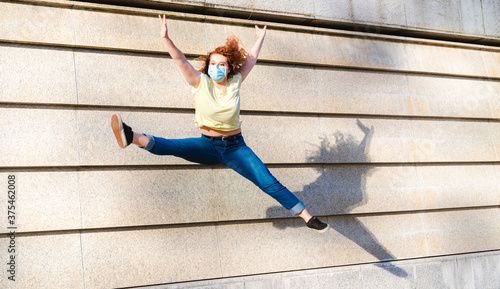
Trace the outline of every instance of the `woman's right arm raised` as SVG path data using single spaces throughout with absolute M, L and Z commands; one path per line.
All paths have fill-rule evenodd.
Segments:
M 159 18 L 161 23 L 161 37 L 166 47 L 166 49 L 174 60 L 181 71 L 181 72 L 188 83 L 195 88 L 197 88 L 201 80 L 201 72 L 197 71 L 187 60 L 184 54 L 174 45 L 173 41 L 169 38 L 168 33 L 167 25 L 165 15 L 163 15 L 163 19 L 159 14 Z

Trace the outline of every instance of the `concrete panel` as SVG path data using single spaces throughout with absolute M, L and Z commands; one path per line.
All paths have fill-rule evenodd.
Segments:
M 289 278 L 284 277 L 283 283 L 287 285 L 283 288 L 292 289 L 310 288 L 321 289 L 343 289 L 347 288 L 352 289 L 363 289 L 361 276 L 359 268 L 345 268 L 342 270 L 335 270 L 335 272 L 328 273 L 324 272 L 314 272 L 317 274 L 311 274 L 299 276 L 287 277 Z
M 207 0 L 205 2 L 205 6 L 219 8 L 224 8 L 232 10 L 242 10 L 263 12 L 275 15 L 276 14 L 286 14 L 295 16 L 314 17 L 314 5 L 313 1 L 301 0 L 295 0 L 286 2 L 278 1 L 268 1 L 262 0 L 249 2 L 244 0 Z
M 282 271 L 294 270 L 318 267 L 330 266 L 334 265 L 334 255 L 330 245 L 333 241 L 328 233 L 320 234 L 307 228 L 303 220 L 297 218 L 292 220 L 277 220 L 272 223 L 239 224 L 218 226 L 217 231 L 219 238 L 222 271 L 224 277 Z
M 462 48 L 458 48 L 441 46 L 437 46 L 421 44 L 406 44 L 404 47 L 404 53 L 407 60 L 408 66 L 411 71 L 419 71 L 431 73 L 440 73 L 456 75 L 477 76 L 485 76 L 489 75 L 484 65 L 481 51 Z
M 220 268 L 217 264 L 219 260 L 216 232 L 214 227 L 203 226 L 199 227 L 179 228 L 148 230 L 141 230 L 106 232 L 86 233 L 82 234 L 83 267 L 86 288 L 110 288 L 136 286 L 147 284 L 157 284 L 207 279 L 222 277 Z
M 313 84 L 318 82 L 316 69 L 308 67 L 283 65 L 257 64 L 242 85 L 241 93 L 241 110 L 248 110 L 279 111 L 322 112 L 326 112 L 328 107 L 324 105 L 328 102 L 321 99 L 317 93 L 319 87 Z
M 82 228 L 97 228 L 131 226 L 156 225 L 182 223 L 210 222 L 217 221 L 218 209 L 218 202 L 215 191 L 215 182 L 210 169 L 197 170 L 159 169 L 157 170 L 130 170 L 96 171 L 82 172 L 79 177 L 79 190 L 81 191 L 82 223 Z
M 491 137 L 493 144 L 495 148 L 496 156 L 495 160 L 500 160 L 500 123 L 498 122 L 492 122 L 490 125 L 491 133 Z
M 497 158 L 495 147 L 497 143 L 494 128 L 496 123 L 479 122 L 422 120 L 418 121 L 371 119 L 361 119 L 357 121 L 345 118 L 325 118 L 294 116 L 272 116 L 242 115 L 242 121 L 247 143 L 265 163 L 346 163 L 436 161 L 491 161 Z M 11 109 L 4 108 L 2 116 L 7 120 L 2 131 L 4 139 L 9 137 L 9 142 L 3 147 L 4 153 L 0 163 L 6 166 L 14 166 L 87 165 L 182 164 L 189 163 L 178 158 L 153 155 L 134 146 L 124 149 L 119 148 L 110 128 L 110 117 L 115 112 L 77 111 L 50 109 Z M 123 120 L 137 132 L 143 132 L 167 138 L 199 137 L 199 132 L 193 125 L 193 113 L 183 113 L 122 112 Z M 277 155 L 275 151 L 284 152 Z
M 500 35 L 500 2 L 496 0 L 482 0 L 483 8 L 484 30 L 486 35 L 493 36 L 497 39 Z
M 0 280 L 0 288 L 22 289 L 41 288 L 85 288 L 83 280 L 82 257 L 79 234 L 65 234 L 59 235 L 55 234 L 51 235 L 15 236 L 15 253 L 16 267 L 15 282 L 7 279 L 8 273 L 4 271 Z M 10 256 L 7 251 L 10 240 L 6 235 L 0 238 L 0 246 L 6 250 L 0 256 L 0 261 L 6 265 Z M 6 271 L 7 265 L 2 266 Z
M 480 251 L 484 251 L 498 249 L 498 241 L 500 238 L 500 229 L 498 225 L 500 222 L 500 211 L 498 208 L 490 209 L 466 210 L 446 212 L 433 212 L 422 214 L 422 222 L 429 255 L 457 254 L 458 253 Z
M 316 96 L 312 101 L 320 101 L 319 109 L 317 111 L 329 113 L 377 114 L 386 115 L 409 115 L 411 111 L 407 82 L 407 76 L 400 74 L 339 70 L 318 68 L 314 70 L 315 80 L 316 85 L 314 85 Z M 305 104 L 298 107 L 307 106 L 310 101 L 301 100 Z M 302 83 L 312 83 L 307 80 Z M 300 85 L 293 85 L 294 89 Z
M 0 73 L 2 76 L 0 79 L 0 102 L 35 103 L 76 103 L 75 66 L 74 68 L 73 52 L 61 49 L 52 49 L 27 47 L 10 45 L 4 45 L 0 47 L 0 53 L 2 56 L 0 63 Z
M 59 166 L 70 165 L 75 165 L 79 163 L 77 136 L 77 119 L 75 111 L 70 110 L 15 108 L 4 107 L 0 109 L 0 137 L 2 140 L 2 145 L 0 151 L 0 166 L 14 167 L 19 166 L 46 166 L 55 165 Z
M 6 183 L 8 175 L 14 175 L 16 182 L 16 201 L 17 205 L 15 209 L 18 232 L 28 232 L 50 230 L 78 229 L 81 228 L 80 193 L 78 186 L 78 173 L 74 172 L 12 172 L 0 174 L 0 179 Z M 0 201 L 6 205 L 9 199 L 7 193 L 0 195 Z M 8 233 L 7 224 L 0 229 L 0 233 Z M 7 216 L 5 220 L 7 223 Z
M 319 134 L 322 139 L 320 147 L 315 149 L 308 157 L 308 162 L 313 162 L 342 163 L 342 162 L 353 163 L 386 162 L 412 162 L 415 152 L 411 137 L 411 122 L 404 120 L 370 119 L 364 119 L 320 118 L 322 134 Z
M 495 103 L 498 104 L 498 96 L 500 92 L 500 83 L 492 81 L 455 78 L 432 76 L 422 76 L 412 75 L 408 77 L 408 86 L 412 96 L 411 101 L 411 110 L 413 115 L 428 116 L 467 117 L 490 118 L 499 114 L 495 111 Z
M 496 159 L 496 155 L 494 145 L 491 140 L 487 136 L 491 134 L 492 128 L 491 124 L 487 122 L 472 121 L 468 122 L 464 121 L 444 121 L 425 120 L 412 122 L 415 145 L 419 162 L 436 161 L 491 161 Z
M 335 266 L 352 264 L 383 261 L 427 256 L 425 234 L 419 216 L 415 214 L 400 214 L 393 215 L 357 217 L 345 216 L 329 217 L 327 220 L 331 228 L 332 248 L 335 253 Z M 390 269 L 399 276 L 404 276 L 411 273 L 397 267 Z
M 457 207 L 489 206 L 493 205 L 500 204 L 500 176 L 497 166 L 491 165 L 483 165 L 479 166 L 417 166 L 418 181 L 422 195 L 422 201 L 425 209 L 435 209 Z
M 471 34 L 480 35 L 484 34 L 482 18 L 482 13 L 481 2 L 473 0 L 459 1 L 449 1 L 427 0 L 423 1 L 415 0 L 405 2 L 405 13 L 407 24 L 410 27 L 422 30 L 435 30 L 456 33 Z
M 417 277 L 411 265 L 403 266 L 396 266 L 392 263 L 382 263 L 380 264 L 376 264 L 361 270 L 361 278 L 363 281 L 363 289 L 371 289 L 386 288 L 391 289 L 408 288 L 412 288 L 416 281 Z
M 419 188 L 414 167 L 382 167 L 366 166 L 349 166 L 326 168 L 318 180 L 322 178 L 328 183 L 327 190 L 327 196 L 332 210 L 331 214 L 390 212 L 412 210 L 418 210 L 422 208 L 421 194 Z
M 152 51 L 166 51 L 159 35 L 160 27 L 160 23 L 157 15 L 145 16 L 118 14 L 98 11 L 80 10 L 72 10 L 75 23 L 75 30 L 76 44 L 82 46 L 103 47 Z M 168 18 L 167 22 L 171 39 L 175 42 L 177 47 L 186 53 L 205 54 L 205 45 L 202 31 L 203 31 L 202 23 L 195 21 L 173 20 Z M 186 33 L 186 31 L 196 31 L 200 33 Z M 81 23 L 85 23 L 85 25 L 78 25 Z
M 482 51 L 483 58 L 484 60 L 484 64 L 486 68 L 488 75 L 489 76 L 498 78 L 500 75 L 500 68 L 499 70 L 500 62 L 500 50 L 495 50 L 497 51 Z
M 132 106 L 155 107 L 169 107 L 194 108 L 194 102 L 191 92 L 191 87 L 185 80 L 172 59 L 163 57 L 143 56 L 126 54 L 99 52 L 78 52 L 74 54 L 77 70 L 78 96 L 79 104 Z
M 404 3 L 400 1 L 390 0 L 384 0 L 365 2 L 357 0 L 352 1 L 348 0 L 314 0 L 315 10 L 315 15 L 317 19 L 326 19 L 336 21 L 340 21 L 352 24 L 374 24 L 389 27 L 397 27 L 406 26 L 406 19 L 404 11 Z M 366 30 L 360 27 L 358 31 L 367 32 L 378 32 L 376 28 Z
M 417 276 L 423 276 L 418 278 L 416 284 L 417 288 L 495 288 L 500 286 L 500 278 L 497 273 L 500 268 L 500 257 L 496 255 L 485 253 L 484 255 L 480 254 L 475 254 L 456 256 L 441 259 L 441 258 L 432 259 L 428 262 L 423 262 L 415 264 L 415 268 Z
M 317 63 L 322 64 L 352 67 L 388 69 L 393 70 L 405 70 L 409 69 L 408 60 L 404 50 L 405 44 L 397 42 L 389 42 L 372 39 L 354 38 L 342 37 L 329 35 L 313 34 L 314 48 L 314 52 L 317 58 Z
M 83 171 L 79 172 L 46 172 L 14 173 L 18 179 L 19 191 L 25 197 L 18 209 L 20 232 L 54 230 L 106 228 L 150 225 L 183 224 L 206 222 L 277 218 L 288 218 L 292 216 L 288 211 L 250 182 L 228 169 L 187 169 L 168 169 Z M 306 205 L 313 215 L 328 215 L 360 213 L 401 212 L 412 210 L 488 206 L 497 205 L 500 201 L 499 183 L 500 172 L 496 166 L 451 166 L 395 167 L 344 166 L 340 167 L 294 168 L 270 168 L 271 172 Z
M 49 7 L 31 5 L 15 4 L 11 2 L 4 2 L 0 4 L 0 21 L 1 25 L 0 34 L 0 39 L 4 40 L 25 42 L 48 43 L 55 43 L 67 45 L 74 45 L 73 23 L 70 10 L 65 8 Z

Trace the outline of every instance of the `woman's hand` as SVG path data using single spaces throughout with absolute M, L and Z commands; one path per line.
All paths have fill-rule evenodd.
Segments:
M 162 39 L 169 39 L 168 34 L 167 24 L 165 15 L 164 14 L 162 19 L 161 15 L 158 15 L 159 18 L 161 23 L 161 30 L 160 35 Z
M 257 37 L 260 38 L 264 38 L 266 34 L 267 26 L 268 25 L 263 26 L 265 27 L 261 29 L 256 25 L 255 24 L 255 29 Z

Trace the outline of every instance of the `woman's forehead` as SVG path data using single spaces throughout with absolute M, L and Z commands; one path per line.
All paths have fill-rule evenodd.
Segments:
M 210 58 L 210 61 L 214 61 L 218 63 L 223 62 L 227 63 L 227 57 L 224 56 L 220 54 L 212 54 Z

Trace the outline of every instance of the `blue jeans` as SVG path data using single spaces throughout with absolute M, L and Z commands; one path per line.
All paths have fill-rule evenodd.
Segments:
M 255 184 L 262 190 L 276 200 L 284 207 L 295 215 L 303 211 L 305 207 L 303 203 L 271 174 L 266 166 L 250 148 L 246 144 L 242 137 L 234 141 L 215 140 L 209 137 L 203 135 L 198 138 L 176 139 L 165 139 L 145 134 L 149 139 L 149 143 L 143 148 L 156 155 L 171 155 L 182 158 L 188 161 L 197 163 L 208 166 L 222 164 L 232 169 Z

